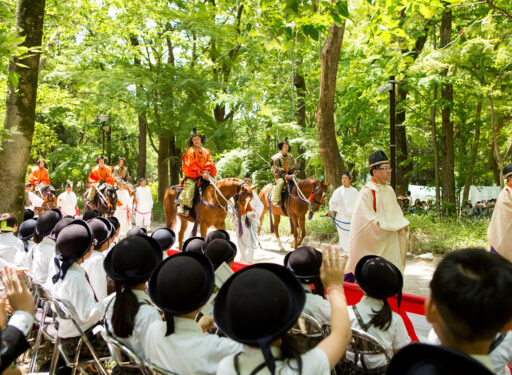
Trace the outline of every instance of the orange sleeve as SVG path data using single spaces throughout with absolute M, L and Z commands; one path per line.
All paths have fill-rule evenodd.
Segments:
M 35 186 L 36 184 L 39 180 L 35 175 L 35 169 L 33 168 L 32 167 L 31 172 L 29 175 L 28 182 Z
M 188 148 L 182 157 L 183 165 L 183 173 L 188 177 L 194 179 L 198 178 L 202 173 L 202 169 L 200 165 L 197 160 L 193 157 L 193 150 L 191 153 L 190 148 Z
M 215 165 L 211 157 L 209 150 L 208 149 L 206 160 L 204 169 L 207 170 L 209 170 L 211 177 L 215 177 L 217 173 L 217 170 Z
M 99 176 L 97 172 L 97 168 L 93 168 L 91 174 L 89 176 L 89 184 L 93 184 L 99 182 Z
M 43 169 L 40 174 L 40 181 L 47 185 L 50 185 L 50 181 L 48 171 L 45 169 Z
M 107 169 L 105 178 L 105 182 L 111 185 L 115 185 L 115 181 L 112 175 L 112 172 L 110 168 L 106 167 Z

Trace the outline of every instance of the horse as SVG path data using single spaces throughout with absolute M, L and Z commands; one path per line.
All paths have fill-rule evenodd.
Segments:
M 260 227 L 266 212 L 271 208 L 271 231 L 275 232 L 276 239 L 280 249 L 284 252 L 284 248 L 280 240 L 278 230 L 280 220 L 280 216 L 289 216 L 291 223 L 291 228 L 294 238 L 293 246 L 295 250 L 299 246 L 300 246 L 306 234 L 305 221 L 305 216 L 309 209 L 309 219 L 311 219 L 314 213 L 318 211 L 320 207 L 324 202 L 328 185 L 321 181 L 312 178 L 308 178 L 297 182 L 299 189 L 308 200 L 301 198 L 295 185 L 289 190 L 289 195 L 284 202 L 287 214 L 284 213 L 281 207 L 277 207 L 271 204 L 270 200 L 271 198 L 270 194 L 274 184 L 269 184 L 262 188 L 258 196 L 265 207 L 260 218 Z M 298 232 L 300 226 L 300 239 Z M 274 222 L 272 227 L 272 217 Z
M 197 222 L 200 226 L 201 237 L 205 237 L 209 227 L 213 226 L 217 229 L 225 229 L 225 221 L 228 211 L 228 202 L 232 197 L 237 209 L 252 211 L 249 203 L 252 196 L 252 192 L 251 187 L 238 178 L 226 178 L 216 182 L 215 186 L 221 193 L 220 195 L 215 188 L 210 184 L 204 190 L 199 200 L 194 203 L 194 212 L 199 214 Z M 179 186 L 173 186 L 168 188 L 164 196 L 164 209 L 166 220 L 166 226 L 174 230 L 176 222 L 175 217 L 179 216 L 180 220 L 179 243 L 179 249 L 182 249 L 184 234 L 187 228 L 189 222 L 195 222 L 195 218 L 188 216 L 177 215 L 177 209 L 176 198 L 180 190 Z M 199 212 L 200 203 L 201 207 Z
M 51 185 L 40 185 L 35 188 L 36 195 L 43 199 L 43 204 L 39 207 L 34 207 L 34 211 L 36 215 L 40 215 L 43 212 L 51 209 L 55 207 L 57 203 L 56 193 L 56 189 Z
M 118 199 L 117 194 L 117 188 L 109 185 L 104 184 L 96 194 L 92 202 L 89 199 L 89 192 L 92 187 L 88 188 L 82 196 L 82 199 L 84 203 L 84 212 L 95 209 L 98 210 L 99 216 L 104 216 L 109 217 L 113 216 L 116 209 Z

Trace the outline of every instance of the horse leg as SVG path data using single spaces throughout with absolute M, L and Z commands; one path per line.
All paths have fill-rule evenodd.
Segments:
M 186 219 L 180 218 L 180 223 L 179 242 L 179 249 L 181 252 L 182 248 L 184 235 L 188 225 L 188 221 Z
M 260 217 L 260 222 L 257 233 L 260 234 L 263 223 L 264 218 L 267 211 L 267 206 L 265 202 L 264 207 L 264 208 Z M 269 213 L 269 215 L 272 215 L 272 213 Z
M 297 238 L 298 236 L 297 217 L 293 215 L 290 215 L 290 219 L 292 224 L 291 226 L 293 231 L 293 236 L 294 240 L 293 243 L 293 247 L 295 250 L 298 246 Z
M 207 231 L 209 226 L 205 223 L 207 222 L 201 222 L 199 223 L 200 227 L 200 231 L 201 237 L 205 238 L 207 233 Z M 217 228 L 220 229 L 224 229 L 222 228 Z
M 300 238 L 297 244 L 297 246 L 299 246 L 301 245 L 306 234 L 305 223 L 305 216 L 301 216 L 298 218 L 298 222 L 300 227 Z
M 269 214 L 273 215 L 274 223 L 274 231 L 277 243 L 281 251 L 285 251 L 285 249 L 282 244 L 280 239 L 278 230 L 280 221 L 280 216 L 276 214 L 271 213 Z

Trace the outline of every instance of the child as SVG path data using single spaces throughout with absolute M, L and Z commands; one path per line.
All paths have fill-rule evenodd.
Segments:
M 189 237 L 184 243 L 182 247 L 182 252 L 190 251 L 195 252 L 203 253 L 205 246 L 205 241 L 203 237 Z
M 214 273 L 211 263 L 205 255 L 195 252 L 182 252 L 169 257 L 156 268 L 149 281 L 149 293 L 153 301 L 165 314 L 166 322 L 158 322 L 151 325 L 148 336 L 152 339 L 144 343 L 146 359 L 165 369 L 171 370 L 179 374 L 193 374 L 198 375 L 215 374 L 220 360 L 228 355 L 235 354 L 241 351 L 241 345 L 227 338 L 221 338 L 215 335 L 206 335 L 202 333 L 211 327 L 212 321 L 204 316 L 197 324 L 194 320 L 197 315 L 212 293 L 214 285 Z
M 162 321 L 159 311 L 150 303 L 150 298 L 145 292 L 146 283 L 154 269 L 162 260 L 162 252 L 156 241 L 146 236 L 133 236 L 120 241 L 105 258 L 104 266 L 107 273 L 116 283 L 116 298 L 108 305 L 106 317 L 106 327 L 109 334 L 113 335 L 130 348 L 140 357 L 144 359 L 144 350 L 143 343 L 151 340 L 149 325 L 156 321 Z
M 224 261 L 230 267 L 232 266 L 237 253 L 237 250 L 236 246 L 233 242 L 222 239 L 214 239 L 205 247 L 204 254 L 210 259 L 215 271 Z
M 373 255 L 362 257 L 356 266 L 355 275 L 357 282 L 365 294 L 359 303 L 349 308 L 351 327 L 367 332 L 378 340 L 386 350 L 390 357 L 399 350 L 411 342 L 404 323 L 400 315 L 392 311 L 387 299 L 398 294 L 400 302 L 403 284 L 402 274 L 396 266 L 384 258 Z M 387 361 L 384 355 L 364 356 L 364 362 L 367 368 L 379 372 L 385 372 L 387 365 Z M 346 358 L 352 360 L 354 358 Z
M 205 246 L 207 246 L 209 242 L 215 239 L 223 239 L 227 241 L 230 241 L 230 237 L 229 233 L 225 230 L 221 229 L 216 230 L 208 233 L 205 238 L 204 240 L 205 242 Z
M 33 253 L 32 269 L 31 270 L 36 282 L 40 284 L 45 284 L 49 275 L 51 278 L 50 269 L 51 265 L 55 256 L 55 241 L 50 237 L 57 223 L 61 220 L 62 215 L 59 209 L 52 209 L 42 213 L 37 220 L 34 238 L 36 245 L 34 248 Z
M 471 248 L 455 251 L 445 256 L 438 265 L 430 284 L 431 296 L 425 302 L 426 318 L 432 325 L 443 347 L 420 344 L 412 345 L 395 356 L 389 367 L 389 372 L 399 367 L 402 371 L 393 373 L 412 373 L 407 371 L 414 366 L 417 373 L 427 367 L 451 373 L 449 366 L 470 369 L 464 373 L 479 374 L 490 374 L 494 372 L 488 354 L 497 333 L 507 333 L 511 326 L 512 318 L 512 264 L 497 254 L 492 254 L 482 249 Z M 430 361 L 419 358 L 418 352 L 439 351 L 444 348 L 445 352 L 449 353 L 444 361 Z
M 3 264 L 14 265 L 15 261 L 16 254 L 23 248 L 23 244 L 14 234 L 18 229 L 18 222 L 16 216 L 9 213 L 0 215 L 0 259 Z
M 105 257 L 103 253 L 110 245 L 110 237 L 113 231 L 113 227 L 108 220 L 102 217 L 97 217 L 87 222 L 93 233 L 94 249 L 89 257 L 83 262 L 82 266 L 88 274 L 91 285 L 92 285 L 98 299 L 101 300 L 107 296 L 107 275 L 103 266 L 103 264 Z
M 346 258 L 337 251 L 324 252 L 321 276 L 323 284 L 327 287 L 331 306 L 332 326 L 330 335 L 320 342 L 316 347 L 301 355 L 288 348 L 286 333 L 295 323 L 303 309 L 305 301 L 305 292 L 296 277 L 285 267 L 268 263 L 257 264 L 243 269 L 231 276 L 221 288 L 215 301 L 214 313 L 216 322 L 223 333 L 244 345 L 242 353 L 228 356 L 220 362 L 217 371 L 219 375 L 279 374 L 328 375 L 344 354 L 351 336 L 348 314 L 343 289 L 343 275 Z
M 38 220 L 34 218 L 23 221 L 19 228 L 18 239 L 22 241 L 23 245 L 22 249 L 18 249 L 15 258 L 15 265 L 22 268 L 31 269 L 32 266 L 33 248 L 35 245 L 32 240 L 35 233 L 35 229 L 37 221 Z
M 152 238 L 157 241 L 163 253 L 163 259 L 166 259 L 168 257 L 167 250 L 169 250 L 175 242 L 176 237 L 175 232 L 168 228 L 164 227 L 163 228 L 159 228 L 154 231 L 151 235 Z
M 86 272 L 80 265 L 92 254 L 92 248 L 93 234 L 88 224 L 81 220 L 75 220 L 61 231 L 56 242 L 56 274 L 52 276 L 47 284 L 53 296 L 67 302 L 73 307 L 76 319 L 81 328 L 88 337 L 99 356 L 109 355 L 107 347 L 101 338 L 92 333 L 93 328 L 104 315 L 107 301 L 98 300 L 90 283 Z M 75 354 L 77 345 L 80 339 L 79 332 L 71 321 L 58 319 L 58 335 L 62 340 L 63 351 L 72 359 Z M 89 349 L 83 344 L 80 357 L 87 357 L 91 356 Z
M 306 293 L 306 300 L 304 308 L 302 312 L 312 317 L 322 326 L 330 323 L 331 319 L 330 310 L 330 303 L 324 297 L 324 287 L 320 278 L 320 270 L 322 262 L 322 253 L 312 247 L 307 246 L 303 246 L 287 254 L 284 259 L 284 266 L 294 273 L 301 283 Z M 314 291 L 311 287 L 312 283 L 314 286 Z

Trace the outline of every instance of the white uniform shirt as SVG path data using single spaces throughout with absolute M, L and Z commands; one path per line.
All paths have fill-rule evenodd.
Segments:
M 19 239 L 11 232 L 7 232 L 3 233 L 0 233 L 0 258 L 6 262 L 14 265 L 16 254 L 20 251 L 24 251 L 24 247 L 23 242 Z
M 86 271 L 90 282 L 95 292 L 98 299 L 101 300 L 107 297 L 107 275 L 104 269 L 103 264 L 105 257 L 103 253 L 95 250 L 93 250 L 90 257 L 85 260 L 81 265 Z
M 306 292 L 306 299 L 304 308 L 302 312 L 310 316 L 316 320 L 320 325 L 330 324 L 331 318 L 331 307 L 329 301 L 324 299 L 320 296 L 312 293 L 311 288 L 307 285 L 303 285 Z
M 16 267 L 26 268 L 30 270 L 32 267 L 33 249 L 34 251 L 35 243 L 29 239 L 28 244 L 28 252 L 25 252 L 23 242 L 22 240 L 22 246 L 20 250 L 19 248 L 15 256 L 15 260 L 14 263 Z
M 151 191 L 148 186 L 143 187 L 139 186 L 136 190 L 135 196 L 137 213 L 140 214 L 147 214 L 151 212 L 153 205 L 153 201 Z
M 399 314 L 392 312 L 392 321 L 387 331 L 384 331 L 371 325 L 366 332 L 376 338 L 383 346 L 387 351 L 389 356 L 393 357 L 394 351 L 402 348 L 410 343 L 411 339 L 409 336 L 403 320 Z M 365 295 L 356 306 L 362 320 L 366 325 L 371 320 L 371 316 L 375 314 L 372 310 L 379 311 L 383 305 L 383 301 Z M 383 355 L 378 355 L 374 356 L 365 356 L 365 362 L 369 368 L 376 368 L 387 364 L 386 360 Z M 348 307 L 349 315 L 352 328 L 363 330 L 358 321 L 352 308 Z
M 32 266 L 31 270 L 36 282 L 40 284 L 45 284 L 47 280 L 48 276 L 53 276 L 53 274 L 50 275 L 50 267 L 54 265 L 55 249 L 55 242 L 48 237 L 45 237 L 42 242 L 34 246 L 33 253 L 33 257 Z
M 84 331 L 97 324 L 104 315 L 108 299 L 97 302 L 95 301 L 92 287 L 87 280 L 85 276 L 85 270 L 77 264 L 75 262 L 68 270 L 63 280 L 59 279 L 57 283 L 53 284 L 50 278 L 46 285 L 53 296 L 62 300 L 67 301 L 74 310 L 74 315 L 81 329 Z M 59 326 L 58 331 L 58 336 L 62 338 L 68 338 L 80 336 L 78 332 L 71 320 L 64 320 L 58 319 Z
M 302 360 L 302 375 L 330 375 L 330 370 L 329 361 L 324 351 L 315 347 L 301 356 Z M 243 345 L 243 352 L 239 357 L 239 366 L 241 375 L 249 375 L 257 367 L 266 361 L 260 348 Z M 291 361 L 291 363 L 282 360 L 282 354 L 279 348 L 271 347 L 271 351 L 276 363 L 276 369 L 275 374 L 284 375 L 293 375 L 298 374 L 298 367 L 296 361 Z M 230 355 L 222 360 L 219 365 L 217 371 L 217 375 L 236 375 L 234 364 L 234 355 Z M 257 375 L 266 375 L 270 374 L 268 367 L 264 367 Z
M 58 197 L 57 201 L 57 205 L 61 208 L 62 213 L 65 215 L 75 216 L 76 214 L 77 198 L 75 193 L 71 191 L 70 193 L 66 192 L 61 193 Z
M 190 319 L 179 317 L 174 317 L 175 332 L 169 336 L 165 336 L 166 328 L 166 322 L 156 322 L 151 325 L 147 337 L 152 338 L 144 343 L 145 353 L 145 357 L 151 362 L 165 369 L 171 370 L 179 374 L 191 374 L 198 375 L 215 374 L 219 363 L 223 358 L 229 355 L 239 353 L 242 349 L 242 345 L 232 340 L 214 335 L 205 334 L 197 323 Z
M 34 208 L 43 206 L 44 200 L 32 192 L 29 192 L 29 200 L 30 204 L 27 208 L 34 210 Z
M 334 191 L 329 202 L 329 209 L 336 212 L 336 218 L 341 221 L 350 222 L 357 197 L 358 191 L 352 186 L 348 188 L 341 186 Z
M 161 313 L 151 304 L 150 298 L 144 291 L 132 289 L 139 302 L 139 309 L 135 317 L 134 328 L 131 336 L 127 338 L 118 338 L 118 340 L 125 344 L 136 353 L 139 357 L 144 358 L 144 343 L 152 340 L 149 327 L 152 323 L 162 321 Z M 106 315 L 108 323 L 108 329 L 110 333 L 115 336 L 113 331 L 112 322 L 113 307 L 115 302 L 115 297 L 108 307 Z

